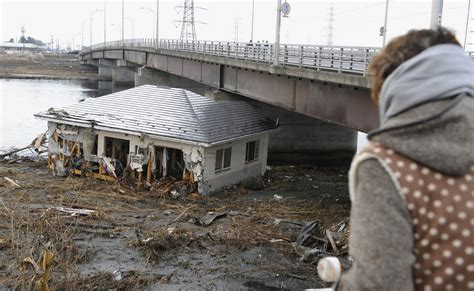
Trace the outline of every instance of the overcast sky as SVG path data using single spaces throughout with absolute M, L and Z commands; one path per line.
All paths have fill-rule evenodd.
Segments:
M 0 40 L 5 41 L 11 38 L 18 39 L 21 35 L 21 27 L 25 26 L 25 34 L 49 43 L 52 38 L 63 46 L 74 44 L 78 46 L 83 42 L 88 46 L 90 41 L 90 16 L 93 15 L 92 30 L 92 43 L 104 42 L 104 15 L 102 11 L 95 11 L 104 9 L 105 0 L 89 1 L 68 0 L 54 1 L 30 0 L 0 0 Z M 291 4 L 292 10 L 289 17 L 282 20 L 281 39 L 283 43 L 314 44 L 327 44 L 329 11 L 332 4 L 334 11 L 333 44 L 349 46 L 381 46 L 383 38 L 379 36 L 379 29 L 384 23 L 385 0 L 374 1 L 370 0 L 362 1 L 318 1 L 286 0 Z M 251 33 L 252 0 L 240 1 L 223 0 L 215 1 L 195 0 L 195 6 L 205 8 L 196 10 L 196 20 L 206 24 L 196 24 L 197 36 L 199 40 L 230 40 L 249 41 Z M 431 0 L 420 1 L 402 0 L 390 0 L 388 28 L 388 39 L 414 29 L 429 28 L 431 8 Z M 153 13 L 149 10 L 140 7 L 156 10 L 156 1 L 127 0 L 125 4 L 125 38 L 149 38 L 153 37 Z M 263 40 L 273 42 L 275 37 L 276 0 L 255 0 L 255 12 L 254 41 Z M 180 19 L 182 11 L 178 6 L 182 4 L 182 0 L 160 0 L 159 22 L 160 26 L 160 38 L 179 39 L 180 28 L 175 21 Z M 468 0 L 445 0 L 443 24 L 454 31 L 462 44 L 463 40 L 467 16 Z M 121 1 L 107 0 L 107 19 L 106 24 L 107 40 L 118 40 L 121 36 Z M 472 43 L 472 33 L 468 33 L 468 43 Z M 474 29 L 471 24 L 470 31 Z M 471 45 L 468 50 L 473 50 Z

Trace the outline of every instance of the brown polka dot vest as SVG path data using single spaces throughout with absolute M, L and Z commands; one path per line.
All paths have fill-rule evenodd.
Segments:
M 370 158 L 376 158 L 385 168 L 405 201 L 412 219 L 414 235 L 414 254 L 416 259 L 413 268 L 415 290 L 474 290 L 474 166 L 466 175 L 457 177 L 447 176 L 417 163 L 377 143 L 371 142 L 357 157 L 355 161 L 357 163 Z

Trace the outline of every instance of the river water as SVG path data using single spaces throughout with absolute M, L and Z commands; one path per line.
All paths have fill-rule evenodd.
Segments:
M 33 115 L 41 111 L 47 110 L 52 107 L 61 107 L 75 103 L 87 97 L 96 97 L 125 89 L 128 87 L 112 87 L 111 82 L 91 82 L 64 80 L 48 80 L 6 79 L 0 79 L 0 149 L 7 149 L 13 147 L 22 147 L 27 145 L 39 134 L 46 131 L 47 127 L 46 122 L 35 118 Z M 359 133 L 358 149 L 366 144 L 365 134 Z
M 119 89 L 113 89 L 110 82 L 98 82 L 66 80 L 10 79 L 0 79 L 0 149 L 7 149 L 13 147 L 22 147 L 27 145 L 39 134 L 46 131 L 47 127 L 46 122 L 38 119 L 33 116 L 34 114 L 48 109 L 52 107 L 61 107 L 79 102 L 81 100 L 88 97 L 95 97 L 110 93 Z

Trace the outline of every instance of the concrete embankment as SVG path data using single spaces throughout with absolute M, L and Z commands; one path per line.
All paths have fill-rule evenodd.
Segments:
M 98 80 L 97 69 L 96 67 L 84 65 L 80 65 L 75 55 L 56 55 L 58 54 L 49 55 L 33 54 L 35 55 L 25 54 L 0 54 L 0 78 L 33 79 L 67 79 L 90 80 Z

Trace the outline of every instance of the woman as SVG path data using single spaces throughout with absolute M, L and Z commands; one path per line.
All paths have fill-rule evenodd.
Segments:
M 391 41 L 372 62 L 370 69 L 373 75 L 372 98 L 379 105 L 381 127 L 369 135 L 370 144 L 354 159 L 350 173 L 350 191 L 352 200 L 350 250 L 355 262 L 350 271 L 343 275 L 335 287 L 339 290 L 474 290 L 474 80 L 474 63 L 466 55 L 453 34 L 442 28 L 438 30 L 424 30 L 412 31 Z

